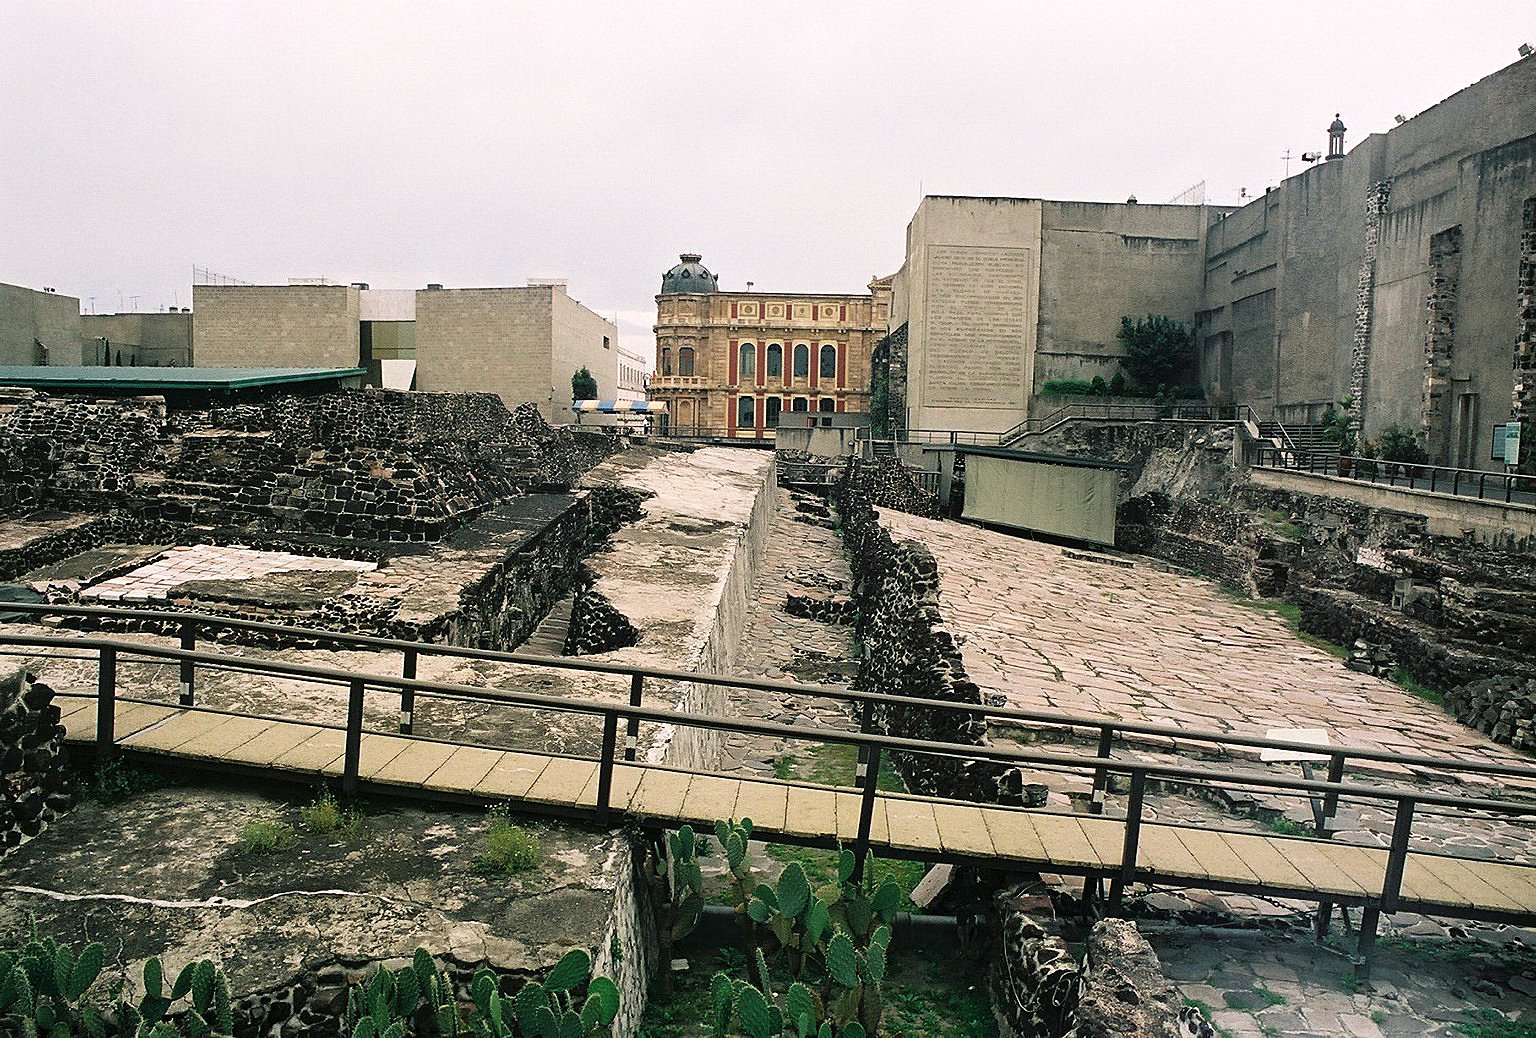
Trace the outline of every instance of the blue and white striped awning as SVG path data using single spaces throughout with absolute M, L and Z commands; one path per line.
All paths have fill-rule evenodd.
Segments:
M 659 401 L 602 399 L 573 401 L 572 411 L 581 413 L 650 414 L 667 413 L 667 404 Z

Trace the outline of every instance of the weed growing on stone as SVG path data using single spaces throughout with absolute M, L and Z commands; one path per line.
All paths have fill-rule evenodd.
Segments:
M 290 849 L 297 841 L 297 835 L 292 826 L 275 818 L 265 818 L 248 821 L 242 828 L 242 848 L 246 854 L 271 854 Z
M 1495 1010 L 1484 1008 L 1471 1014 L 1472 1019 L 1457 1025 L 1457 1032 L 1470 1038 L 1536 1038 L 1536 1022 L 1524 1022 L 1512 1021 Z
M 1302 631 L 1300 626 L 1301 614 L 1300 606 L 1294 603 L 1278 599 L 1253 599 L 1235 595 L 1234 600 L 1236 604 L 1272 614 L 1280 618 L 1298 639 L 1341 659 L 1349 659 L 1350 652 L 1348 648 L 1316 635 Z
M 1262 999 L 1267 1007 L 1282 1005 L 1287 1004 L 1287 999 L 1272 990 L 1262 986 L 1259 986 L 1254 989 L 1256 994 Z
M 1393 682 L 1416 697 L 1432 704 L 1443 708 L 1445 704 L 1445 698 L 1443 692 L 1418 681 L 1404 668 L 1397 668 L 1391 673 L 1390 678 Z
M 776 778 L 782 780 L 787 780 L 793 778 L 796 772 L 796 757 L 792 754 L 784 753 L 773 760 L 773 771 Z
M 499 805 L 487 811 L 487 827 L 483 836 L 484 848 L 475 858 L 473 864 L 476 871 L 487 875 L 502 875 L 534 868 L 541 861 L 541 848 L 538 838 L 510 820 L 510 810 L 504 805 Z
M 338 835 L 349 837 L 356 835 L 362 826 L 361 814 L 354 809 L 342 807 L 328 790 L 324 790 L 314 802 L 299 809 L 301 819 L 306 829 L 317 835 Z
M 1309 837 L 1314 835 L 1312 828 L 1283 815 L 1268 817 L 1258 814 L 1250 814 L 1249 817 L 1263 825 L 1273 833 L 1284 836 Z
M 1183 997 L 1183 1004 L 1199 1011 L 1216 1033 L 1224 1038 L 1233 1038 L 1232 1032 L 1228 1029 L 1217 1026 L 1214 1022 L 1215 1010 L 1207 1003 L 1198 999 Z
M 139 794 L 175 784 L 172 777 L 158 770 L 124 763 L 120 760 L 109 760 L 99 765 L 71 773 L 71 791 L 77 801 L 93 801 L 108 805 L 121 803 Z

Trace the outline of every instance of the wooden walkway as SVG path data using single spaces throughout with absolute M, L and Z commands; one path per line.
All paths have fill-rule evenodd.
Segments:
M 1131 850 L 1134 868 L 1124 871 L 1128 824 L 1122 819 L 977 805 L 882 792 L 875 797 L 868 842 L 878 854 L 1000 868 L 1119 878 L 1123 881 L 1244 892 L 1351 905 L 1380 906 L 1389 871 L 1389 851 L 1307 838 L 1232 833 L 1142 821 Z M 505 801 L 580 821 L 597 818 L 599 767 L 595 761 L 366 732 L 361 737 L 358 779 L 371 791 L 481 803 Z M 689 822 L 709 828 L 715 819 L 750 817 L 761 838 L 825 846 L 854 842 L 860 830 L 861 793 L 856 790 L 691 772 L 632 763 L 614 763 L 609 804 L 618 817 L 670 828 Z M 316 780 L 343 776 L 346 733 L 344 729 L 119 699 L 115 708 L 115 737 L 120 751 L 218 770 L 236 768 Z M 1408 851 L 1392 910 L 1528 923 L 1536 920 L 1536 868 Z M 97 697 L 60 694 L 57 698 L 70 743 L 96 743 Z

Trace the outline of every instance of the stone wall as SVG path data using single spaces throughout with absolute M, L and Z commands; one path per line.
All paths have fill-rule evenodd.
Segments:
M 864 476 L 875 467 L 852 458 L 833 494 L 853 578 L 852 598 L 859 611 L 855 631 L 865 650 L 855 685 L 859 690 L 980 705 L 982 693 L 966 674 L 960 649 L 938 609 L 938 564 L 925 546 L 913 541 L 897 543 L 879 522 L 874 503 L 875 490 Z M 1018 802 L 1023 782 L 1017 770 L 995 763 L 896 753 L 893 760 L 910 792 L 989 802 Z M 986 744 L 984 719 L 955 712 L 881 707 L 873 717 L 880 730 L 890 735 L 980 746 Z
M 270 987 L 234 994 L 234 1038 L 340 1038 L 349 987 L 363 982 L 379 967 L 397 970 L 408 964 L 406 959 L 343 959 L 332 957 L 306 962 L 297 972 Z M 617 841 L 614 856 L 604 863 L 606 875 L 613 878 L 612 909 L 598 945 L 588 950 L 593 959 L 593 976 L 609 976 L 620 990 L 620 1009 L 609 1031 L 613 1038 L 631 1038 L 638 1033 L 646 1002 L 650 977 L 656 968 L 658 949 L 647 889 L 637 872 L 630 842 Z M 461 959 L 441 951 L 434 957 L 453 985 L 460 1003 L 470 1003 L 469 985 L 475 973 L 488 963 Z M 513 996 L 529 981 L 540 979 L 535 973 L 493 967 L 505 996 Z
M 1463 233 L 1458 225 L 1431 236 L 1429 250 L 1429 285 L 1427 303 L 1423 406 L 1421 427 L 1430 455 L 1440 457 L 1453 456 L 1440 449 L 1451 432 L 1451 378 Z
M 550 429 L 531 406 L 510 413 L 489 394 L 420 394 L 370 390 L 277 399 L 263 404 L 168 411 L 162 397 L 89 401 L 22 390 L 5 390 L 0 397 L 0 507 L 14 514 L 42 508 L 124 511 L 138 518 L 204 525 L 237 523 L 266 530 L 310 531 L 374 540 L 435 541 L 491 504 L 527 490 L 571 486 L 584 471 L 620 446 L 616 439 L 597 432 Z
M 1118 516 L 1117 546 L 1163 559 L 1218 580 L 1242 595 L 1290 600 L 1300 606 L 1300 629 L 1381 659 L 1427 686 L 1453 694 L 1461 684 L 1504 679 L 1516 687 L 1536 673 L 1536 558 L 1525 539 L 1506 537 L 1487 540 L 1440 519 L 1430 508 L 1415 514 L 1416 498 L 1381 490 L 1376 497 L 1401 499 L 1402 509 L 1346 497 L 1354 484 L 1316 477 L 1317 492 L 1270 485 L 1267 470 L 1247 471 L 1230 465 L 1230 439 L 1208 432 L 1148 428 L 1122 435 L 1120 455 L 1137 466 Z M 1514 737 L 1516 714 L 1500 728 L 1507 698 L 1481 689 L 1462 717 L 1504 742 Z M 1425 505 L 1472 508 L 1484 506 L 1440 496 Z
M 37 836 L 58 813 L 68 809 L 72 800 L 65 787 L 64 731 L 50 686 L 34 682 L 26 671 L 18 670 L 0 682 L 0 857 L 28 839 Z
M 1531 460 L 1536 457 L 1536 197 L 1529 197 L 1523 202 L 1518 275 L 1516 294 L 1517 333 L 1513 354 L 1514 377 L 1510 418 L 1522 422 L 1521 453 L 1521 472 L 1536 472 Z
M 1210 1038 L 1216 1033 L 1197 1010 L 1183 1006 L 1174 986 L 1163 977 L 1158 957 L 1130 921 L 1109 918 L 1096 923 L 1087 936 L 1084 959 L 1078 962 L 1061 936 L 1051 934 L 1020 910 L 1004 913 L 999 950 L 994 959 L 991 977 L 992 1001 L 1000 1032 L 1007 1038 L 1109 1038 L 1116 1035 L 1135 1035 L 1139 1038 Z

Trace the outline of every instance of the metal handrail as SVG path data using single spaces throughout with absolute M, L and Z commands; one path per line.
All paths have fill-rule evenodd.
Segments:
M 1098 405 L 1088 400 L 1074 401 L 1041 418 L 1028 418 L 1000 436 L 1000 444 L 1007 445 L 1025 436 L 1045 433 L 1070 420 L 1093 419 L 1110 421 L 1166 420 L 1240 422 L 1253 421 L 1253 411 L 1248 404 L 1214 404 L 1196 401 L 1185 402 L 1179 401 L 1136 403 L 1125 403 L 1106 398 Z
M 1251 444 L 1249 448 L 1249 464 L 1256 467 L 1308 472 L 1374 484 L 1385 483 L 1390 486 L 1482 500 L 1500 500 L 1507 504 L 1524 504 L 1514 500 L 1515 493 L 1536 493 L 1536 477 L 1528 474 L 1462 468 L 1348 455 L 1335 451 L 1314 451 Z
M 542 668 L 604 674 L 621 677 L 695 683 L 845 701 L 867 706 L 931 710 L 964 715 L 969 719 L 1022 721 L 1050 724 L 1066 729 L 1092 729 L 1101 733 L 1139 735 L 1257 749 L 1277 749 L 1341 759 L 1341 767 L 1352 759 L 1462 773 L 1536 779 L 1536 767 L 1413 755 L 1369 748 L 1300 742 L 1147 722 L 1127 721 L 1111 716 L 964 703 L 768 679 L 603 661 L 580 657 L 553 657 L 331 631 L 192 612 L 8 602 L 0 605 L 0 611 L 146 621 L 178 627 L 182 652 L 194 649 L 198 625 L 276 635 L 296 641 L 364 647 L 403 652 L 402 678 L 414 680 L 420 654 L 505 662 Z M 368 674 L 369 679 L 387 680 L 389 676 Z M 13 636 L 0 631 L 0 644 Z M 184 698 L 193 694 L 193 688 L 184 688 Z
M 886 751 L 922 754 L 1128 775 L 1129 781 L 1118 865 L 1100 857 L 1100 868 L 1087 867 L 1086 874 L 1110 876 L 1109 911 L 1120 914 L 1126 889 L 1138 879 L 1138 852 L 1148 780 L 1159 779 L 1201 785 L 1219 783 L 1325 796 L 1331 818 L 1340 796 L 1393 803 L 1394 818 L 1380 892 L 1349 896 L 1362 905 L 1357 972 L 1367 975 L 1380 913 L 1399 909 L 1414 816 L 1419 804 L 1520 817 L 1536 817 L 1536 803 L 1470 798 L 1419 790 L 1214 771 L 1208 768 L 921 740 L 866 731 L 853 732 L 544 694 L 517 690 L 489 691 L 457 683 L 357 674 L 347 669 L 240 657 L 98 637 L 29 636 L 4 633 L 0 642 L 37 648 L 86 646 L 98 650 L 95 743 L 99 759 L 109 759 L 117 750 L 116 716 L 118 654 L 175 660 L 184 666 L 200 663 L 243 671 L 348 683 L 348 708 L 343 743 L 342 786 L 348 792 L 360 789 L 364 699 L 369 687 L 400 690 L 402 697 L 418 694 L 602 717 L 602 738 L 593 811 L 599 824 L 608 824 L 613 813 L 612 792 L 618 757 L 617 731 L 621 719 L 633 733 L 641 722 L 853 745 L 868 762 L 858 792 L 860 811 L 855 847 L 855 880 L 860 878 L 870 848 L 881 755 Z M 1320 919 L 1339 895 L 1308 884 L 1302 888 L 1282 883 L 1264 888 L 1272 892 L 1313 894 L 1321 902 Z M 1536 910 L 1473 907 L 1474 915 L 1492 914 L 1523 920 L 1536 915 Z M 625 760 L 633 761 L 633 740 L 625 751 Z M 923 799 L 954 802 L 954 797 L 930 796 Z M 926 850 L 943 857 L 942 846 Z

